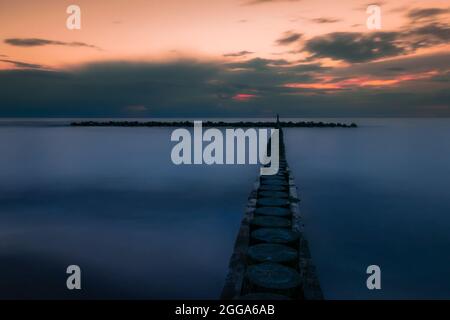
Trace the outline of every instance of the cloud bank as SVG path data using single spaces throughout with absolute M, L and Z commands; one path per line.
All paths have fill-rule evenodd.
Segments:
M 119 61 L 87 64 L 75 69 L 53 71 L 30 69 L 0 71 L 1 101 L 0 116 L 112 117 L 131 116 L 164 117 L 220 117 L 271 116 L 278 112 L 284 116 L 429 116 L 450 116 L 450 104 L 448 60 L 448 53 L 426 57 L 420 57 L 391 61 L 356 64 L 348 68 L 329 68 L 317 63 L 292 64 L 284 60 L 274 60 L 257 58 L 235 63 L 223 62 L 203 62 L 186 60 L 166 62 L 145 62 L 135 63 Z

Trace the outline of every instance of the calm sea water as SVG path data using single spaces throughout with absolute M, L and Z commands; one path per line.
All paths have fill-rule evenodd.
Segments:
M 170 140 L 171 129 L 159 128 L 78 128 L 35 125 L 17 127 L 10 124 L 0 128 L 0 297 L 42 298 L 218 298 L 223 286 L 234 242 L 249 192 L 258 172 L 257 166 L 176 166 L 171 163 L 170 154 L 173 144 Z M 77 264 L 82 268 L 83 288 L 81 292 L 69 292 L 65 286 L 67 265 Z
M 286 131 L 285 138 L 290 164 L 295 174 L 300 194 L 302 198 L 301 209 L 305 219 L 306 231 L 312 253 L 326 297 L 334 299 L 377 298 L 407 299 L 412 298 L 450 298 L 450 119 L 356 119 L 360 127 L 354 130 L 318 129 L 291 129 Z M 366 289 L 366 267 L 373 264 L 380 265 L 382 290 L 374 292 Z
M 170 159 L 170 128 L 74 128 L 62 126 L 56 120 L 19 122 L 1 120 L 0 129 L 0 298 L 218 298 L 223 285 L 228 263 L 247 197 L 259 169 L 254 166 L 174 166 Z M 312 253 L 326 298 L 450 298 L 450 119 L 354 119 L 361 127 L 357 129 L 310 128 L 285 130 L 288 160 L 296 177 L 302 201 L 301 206 Z M 82 292 L 69 292 L 65 287 L 65 269 L 70 263 L 82 267 L 83 287 Z M 382 271 L 382 291 L 374 292 L 366 289 L 366 266 L 378 264 Z

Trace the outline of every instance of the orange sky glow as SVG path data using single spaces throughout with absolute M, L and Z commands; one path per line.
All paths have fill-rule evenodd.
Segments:
M 198 86 L 204 91 L 195 94 L 196 103 L 202 103 L 214 96 L 214 103 L 220 111 L 223 104 L 260 104 L 275 97 L 348 92 L 352 90 L 373 91 L 410 88 L 417 84 L 418 92 L 430 92 L 431 98 L 445 97 L 446 80 L 450 74 L 450 6 L 448 0 L 397 0 L 373 1 L 381 7 L 381 30 L 370 30 L 366 27 L 368 0 L 323 1 L 319 0 L 267 0 L 263 1 L 241 0 L 47 0 L 38 1 L 18 0 L 8 2 L 0 0 L 0 70 L 34 70 L 76 73 L 104 64 L 108 70 L 126 64 L 134 73 L 142 65 L 149 67 L 183 61 L 185 65 L 207 66 L 210 73 L 203 79 L 198 72 Z M 67 6 L 77 4 L 81 9 L 81 30 L 66 29 Z M 151 112 L 151 106 L 147 105 L 144 98 L 136 94 L 124 103 L 127 112 Z M 184 77 L 169 73 L 165 81 L 173 87 L 181 88 L 178 82 L 184 81 Z M 153 81 L 146 89 L 159 81 L 160 74 L 156 73 L 155 80 L 145 76 L 142 81 Z M 433 89 L 442 96 L 433 95 Z M 115 78 L 122 76 L 118 70 Z M 180 98 L 177 103 L 185 102 Z M 154 104 L 163 104 L 158 100 Z
M 364 9 L 368 2 L 357 0 L 331 1 L 324 6 L 322 1 L 310 0 L 264 3 L 257 5 L 245 5 L 245 0 L 168 0 L 164 1 L 146 0 L 123 0 L 31 1 L 17 0 L 6 4 L 2 2 L 0 10 L 1 32 L 2 38 L 41 38 L 69 42 L 82 42 L 94 45 L 101 49 L 50 45 L 32 48 L 14 47 L 4 43 L 0 43 L 0 54 L 29 63 L 37 63 L 54 68 L 94 61 L 125 59 L 143 60 L 174 59 L 185 56 L 201 59 L 223 59 L 226 54 L 245 50 L 252 53 L 245 57 L 282 58 L 293 61 L 303 58 L 303 53 L 288 53 L 297 49 L 295 45 L 287 48 L 277 45 L 275 41 L 284 32 L 291 30 L 304 34 L 304 39 L 331 32 L 370 32 L 365 25 L 367 15 Z M 404 13 L 406 8 L 435 7 L 448 7 L 448 1 L 422 1 L 398 0 L 382 4 L 382 31 L 397 30 L 406 24 Z M 74 3 L 80 6 L 82 14 L 82 30 L 68 30 L 65 26 L 67 6 Z M 318 24 L 312 20 L 332 16 L 337 22 Z M 444 48 L 428 48 L 427 51 L 448 50 L 448 45 Z M 241 57 L 228 57 L 229 61 L 243 58 Z M 1 68 L 11 68 L 8 64 L 2 63 Z

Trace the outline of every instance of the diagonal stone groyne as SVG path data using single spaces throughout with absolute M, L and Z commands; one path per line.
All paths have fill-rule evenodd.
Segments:
M 283 299 L 319 300 L 323 299 L 323 295 L 305 236 L 302 229 L 302 220 L 299 210 L 299 200 L 294 178 L 286 160 L 282 129 L 280 127 L 280 165 L 278 173 L 272 176 L 260 176 L 254 185 L 249 197 L 230 261 L 228 273 L 221 297 L 223 299 L 285 300 Z

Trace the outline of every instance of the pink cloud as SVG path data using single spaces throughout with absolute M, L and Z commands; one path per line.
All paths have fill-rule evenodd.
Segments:
M 405 74 L 386 79 L 386 78 L 357 77 L 343 80 L 336 80 L 329 76 L 320 78 L 317 79 L 320 81 L 309 83 L 288 83 L 282 86 L 289 88 L 306 89 L 331 90 L 336 90 L 359 87 L 387 87 L 394 86 L 407 81 L 421 80 L 430 78 L 439 74 L 437 71 L 433 70 L 427 72 L 411 74 Z
M 248 101 L 250 100 L 258 97 L 257 95 L 251 94 L 250 94 L 239 93 L 234 96 L 233 97 L 232 99 L 236 101 Z

